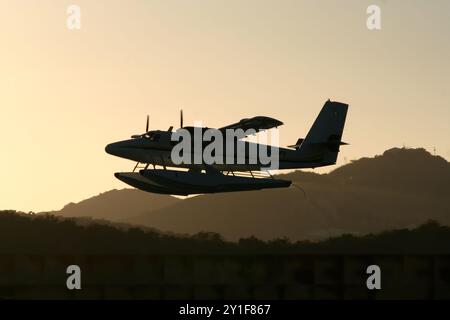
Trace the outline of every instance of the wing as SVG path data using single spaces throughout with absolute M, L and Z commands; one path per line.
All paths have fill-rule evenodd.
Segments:
M 218 130 L 222 132 L 222 134 L 226 134 L 226 129 L 231 129 L 235 130 L 240 129 L 244 130 L 244 132 L 250 129 L 254 129 L 257 132 L 269 129 L 283 125 L 283 122 L 280 121 L 273 118 L 262 116 L 255 116 L 257 117 L 243 119 L 236 123 L 223 127 L 216 129 L 206 127 L 202 127 L 202 136 L 206 130 Z M 186 126 L 182 129 L 189 131 L 193 136 L 195 127 L 190 126 Z M 242 139 L 247 136 L 246 134 Z
M 249 129 L 254 129 L 256 132 L 269 129 L 283 125 L 282 122 L 273 118 L 262 116 L 255 116 L 257 117 L 243 119 L 236 123 L 220 128 L 218 130 L 224 131 L 227 129 L 241 129 L 245 131 Z

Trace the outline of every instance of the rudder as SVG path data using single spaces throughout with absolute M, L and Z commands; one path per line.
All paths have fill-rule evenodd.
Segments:
M 308 133 L 306 137 L 302 142 L 297 152 L 302 159 L 311 161 L 318 162 L 318 166 L 330 165 L 336 163 L 340 145 L 344 145 L 345 143 L 341 141 L 348 108 L 348 104 L 328 100 L 323 107 Z

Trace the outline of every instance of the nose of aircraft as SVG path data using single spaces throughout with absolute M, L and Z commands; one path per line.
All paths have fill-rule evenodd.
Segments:
M 131 160 L 136 161 L 142 161 L 142 152 L 139 152 L 141 149 L 135 147 L 139 147 L 143 142 L 138 139 L 129 139 L 108 144 L 105 148 L 105 152 L 111 155 Z
M 118 154 L 119 148 L 120 148 L 117 142 L 116 143 L 112 143 L 107 145 L 105 148 L 105 152 L 109 154 L 117 156 Z

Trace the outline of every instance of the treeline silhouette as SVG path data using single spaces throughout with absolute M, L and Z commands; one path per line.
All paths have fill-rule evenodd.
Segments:
M 344 235 L 319 242 L 300 241 L 292 242 L 286 238 L 263 241 L 254 237 L 242 238 L 237 242 L 225 242 L 220 234 L 208 232 L 202 232 L 189 236 L 163 233 L 153 230 L 145 230 L 140 228 L 109 225 L 94 220 L 90 223 L 81 223 L 76 219 L 70 219 L 47 215 L 26 214 L 14 211 L 0 211 L 0 254 L 394 254 L 450 254 L 450 227 L 440 225 L 434 221 L 430 221 L 416 228 L 396 230 L 362 236 Z

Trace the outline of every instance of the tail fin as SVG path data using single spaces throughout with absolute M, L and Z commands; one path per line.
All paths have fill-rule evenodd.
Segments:
M 328 100 L 323 107 L 311 128 L 306 137 L 302 142 L 297 152 L 304 161 L 318 162 L 318 166 L 330 165 L 336 163 L 340 145 L 344 145 L 345 143 L 341 141 L 345 121 L 348 108 L 348 104 L 341 103 Z

